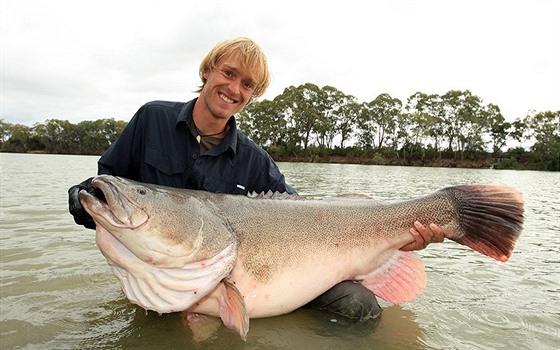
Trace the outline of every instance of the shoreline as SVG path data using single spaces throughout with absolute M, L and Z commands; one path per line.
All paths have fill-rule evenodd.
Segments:
M 491 158 L 476 160 L 460 160 L 448 159 L 424 160 L 413 160 L 407 161 L 400 159 L 381 159 L 370 157 L 333 156 L 271 156 L 277 162 L 331 163 L 338 164 L 380 165 L 395 166 L 431 167 L 456 168 L 489 169 L 493 168 L 496 163 L 495 159 Z

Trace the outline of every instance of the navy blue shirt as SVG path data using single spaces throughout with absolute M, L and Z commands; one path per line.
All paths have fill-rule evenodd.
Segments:
M 221 193 L 244 194 L 254 191 L 258 193 L 269 190 L 292 193 L 296 193 L 285 181 L 284 175 L 280 171 L 270 155 L 237 129 L 234 117 L 229 120 L 229 132 L 220 144 L 201 155 L 199 144 L 189 129 L 193 109 L 196 99 L 186 103 L 159 101 L 150 102 L 141 107 L 125 128 L 120 136 L 103 155 L 98 162 L 98 174 L 108 174 L 142 182 L 181 188 L 195 189 Z

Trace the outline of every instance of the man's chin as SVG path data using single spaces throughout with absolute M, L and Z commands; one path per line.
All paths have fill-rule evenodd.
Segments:
M 211 110 L 215 117 L 220 118 L 228 118 L 237 113 L 241 110 L 243 106 L 239 103 L 230 104 L 220 99 L 221 103 L 216 104 L 212 110 Z

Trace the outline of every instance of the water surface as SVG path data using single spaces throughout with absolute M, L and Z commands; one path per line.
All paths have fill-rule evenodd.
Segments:
M 401 200 L 429 193 L 450 185 L 477 183 L 500 183 L 514 186 L 522 191 L 526 202 L 525 228 L 510 261 L 503 264 L 451 242 L 431 246 L 420 253 L 426 266 L 428 281 L 424 293 L 413 302 L 398 306 L 382 302 L 384 309 L 381 321 L 356 324 L 328 313 L 304 309 L 280 317 L 252 320 L 247 342 L 241 341 L 238 335 L 222 326 L 206 341 L 199 343 L 193 341 L 191 332 L 178 314 L 158 315 L 130 304 L 124 296 L 103 257 L 94 244 L 94 232 L 75 225 L 67 209 L 67 188 L 95 174 L 98 157 L 18 154 L 0 154 L 0 279 L 0 349 L 381 349 L 557 349 L 560 344 L 560 174 L 548 172 L 369 166 L 358 165 L 279 163 L 288 181 L 301 195 L 330 196 L 345 192 L 363 192 L 382 200 Z

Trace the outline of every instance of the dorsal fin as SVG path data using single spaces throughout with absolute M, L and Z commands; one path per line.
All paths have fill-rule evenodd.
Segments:
M 306 198 L 297 194 L 292 194 L 285 192 L 273 192 L 269 190 L 270 191 L 264 192 L 265 191 L 258 193 L 253 191 L 253 192 L 247 194 L 248 197 L 258 199 L 284 199 L 301 200 L 306 199 Z

